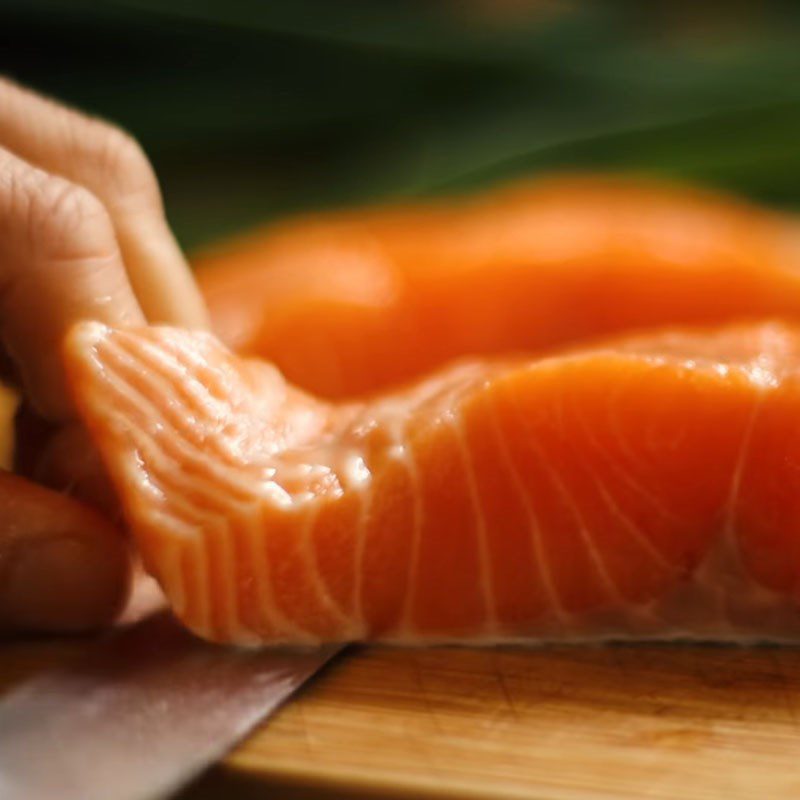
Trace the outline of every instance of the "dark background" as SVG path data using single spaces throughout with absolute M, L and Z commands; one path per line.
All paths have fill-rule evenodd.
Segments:
M 170 217 L 182 243 L 190 248 L 242 227 L 295 210 L 460 190 L 519 174 L 557 167 L 589 167 L 633 170 L 701 181 L 742 192 L 775 204 L 800 207 L 800 3 L 688 2 L 589 3 L 578 0 L 458 0 L 425 2 L 329 0 L 120 0 L 94 3 L 45 0 L 0 0 L 0 68 L 20 81 L 118 122 L 140 138 L 162 178 Z

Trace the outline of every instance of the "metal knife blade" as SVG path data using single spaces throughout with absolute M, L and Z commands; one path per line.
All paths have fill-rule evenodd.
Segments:
M 199 641 L 163 612 L 96 642 L 76 662 L 34 678 L 0 699 L 0 796 L 5 800 L 152 800 L 174 793 L 222 755 L 284 701 L 342 648 L 337 647 L 300 651 L 246 651 L 227 649 Z

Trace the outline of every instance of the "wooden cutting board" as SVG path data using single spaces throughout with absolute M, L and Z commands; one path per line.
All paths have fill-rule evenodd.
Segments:
M 539 800 L 582 800 L 640 798 L 703 800 L 800 799 L 800 650 L 779 648 L 739 649 L 725 646 L 564 646 L 545 650 L 497 649 L 354 649 L 320 676 L 239 749 L 182 795 L 182 800 L 273 798 L 277 800 L 324 800 L 357 798 L 498 800 L 528 798 Z M 0 690 L 38 669 L 69 656 L 77 646 L 42 642 L 3 645 L 0 660 Z
M 359 650 L 335 665 L 228 759 L 225 766 L 194 791 L 218 789 L 235 778 L 245 797 L 262 796 L 265 784 L 275 788 L 277 798 L 459 798 L 563 800 L 642 798 L 725 800 L 800 798 L 800 649 L 633 645 L 623 646 L 562 647 L 545 650 L 499 649 Z

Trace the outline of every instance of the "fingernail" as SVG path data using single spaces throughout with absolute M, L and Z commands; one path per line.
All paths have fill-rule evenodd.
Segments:
M 109 565 L 102 552 L 77 538 L 63 537 L 28 542 L 11 556 L 0 595 L 2 615 L 12 627 L 25 630 L 63 632 L 90 629 L 104 623 L 110 612 L 108 592 Z

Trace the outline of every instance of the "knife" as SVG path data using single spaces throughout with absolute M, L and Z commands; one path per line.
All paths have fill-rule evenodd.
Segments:
M 232 650 L 197 640 L 164 611 L 110 635 L 92 645 L 76 662 L 33 678 L 0 700 L 0 798 L 7 800 L 153 800 L 173 794 L 229 750 L 342 649 L 338 646 L 301 650 Z

